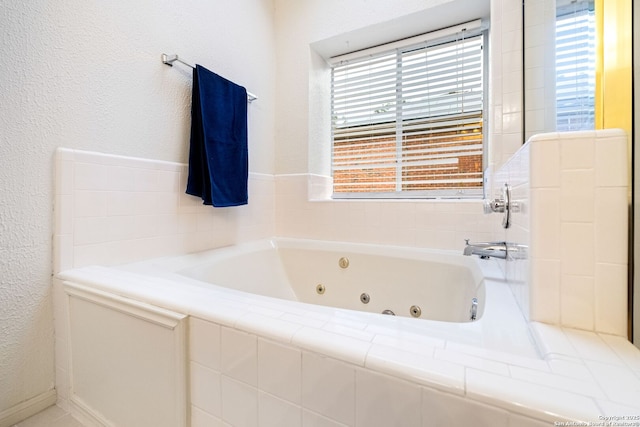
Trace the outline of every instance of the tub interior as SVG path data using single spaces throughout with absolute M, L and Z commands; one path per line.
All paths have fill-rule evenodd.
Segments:
M 460 264 L 455 257 L 431 256 L 411 254 L 412 257 L 356 251 L 352 248 L 332 249 L 317 248 L 272 241 L 269 247 L 259 247 L 241 252 L 233 250 L 222 250 L 196 255 L 197 260 L 175 272 L 180 275 L 201 281 L 250 293 L 288 300 L 339 308 L 449 322 L 472 322 L 471 311 L 475 311 L 475 320 L 480 319 L 484 312 L 485 289 L 484 282 L 470 266 Z
M 296 295 L 289 283 L 285 272 L 276 250 L 271 247 L 242 252 L 231 249 L 224 249 L 205 252 L 195 255 L 198 259 L 185 268 L 177 269 L 176 274 L 211 284 L 254 294 L 288 300 L 297 301 Z
M 273 238 L 185 255 L 160 258 L 86 272 L 88 276 L 116 274 L 113 285 L 103 285 L 110 290 L 121 280 L 117 274 L 133 275 L 126 282 L 145 283 L 140 295 L 148 293 L 164 298 L 181 300 L 182 295 L 198 295 L 198 314 L 203 307 L 224 316 L 229 324 L 233 324 L 238 316 L 251 316 L 253 312 L 270 314 L 292 327 L 291 322 L 307 327 L 328 321 L 327 325 L 349 324 L 366 331 L 391 330 L 395 334 L 416 336 L 419 342 L 424 336 L 477 347 L 533 357 L 539 356 L 526 319 L 507 283 L 500 279 L 499 267 L 494 261 L 462 256 L 458 252 L 288 238 Z M 471 301 L 474 297 L 478 299 L 476 320 L 470 320 Z M 410 308 L 418 305 L 422 312 L 420 318 L 412 318 Z M 340 268 L 339 260 L 344 257 L 349 259 L 349 268 Z M 133 292 L 123 283 L 116 292 L 126 294 Z M 364 305 L 359 297 L 363 293 L 369 294 L 369 303 Z M 381 310 L 393 310 L 396 316 L 382 315 Z M 316 291 L 318 284 L 324 285 L 324 294 Z M 190 313 L 195 309 L 179 306 Z
M 470 321 L 471 300 L 484 301 L 484 282 L 476 283 L 470 270 L 463 266 L 423 259 L 411 259 L 371 254 L 282 248 L 278 251 L 286 273 L 299 301 L 335 307 L 379 313 L 389 310 L 399 316 L 424 318 L 432 320 L 455 322 Z M 483 307 L 479 307 L 477 318 L 481 317 Z M 342 267 L 339 260 L 346 260 Z

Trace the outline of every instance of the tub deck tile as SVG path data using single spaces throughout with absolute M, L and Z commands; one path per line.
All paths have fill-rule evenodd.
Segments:
M 402 378 L 409 379 L 419 384 L 437 388 L 455 394 L 464 395 L 465 385 L 465 370 L 464 366 L 449 362 L 428 357 L 422 354 L 414 353 L 379 344 L 373 344 L 367 356 L 365 367 L 380 372 L 396 376 L 401 373 Z
M 293 338 L 299 330 L 304 327 L 299 324 L 287 321 L 282 319 L 270 317 L 255 313 L 250 313 L 243 316 L 239 317 L 235 323 L 235 327 L 260 336 L 287 343 L 291 342 Z
M 291 343 L 305 349 L 313 351 L 323 355 L 331 357 L 363 367 L 369 350 L 372 344 L 369 342 L 327 331 L 308 327 L 303 327 L 296 332 L 291 341 Z
M 544 372 L 549 372 L 550 369 L 546 361 L 538 358 L 528 357 L 492 350 L 480 347 L 457 343 L 458 342 L 447 342 L 447 349 L 452 350 L 480 358 L 504 363 L 511 365 L 534 369 Z
M 471 398 L 520 414 L 536 418 L 544 417 L 548 422 L 568 420 L 590 421 L 597 420 L 601 413 L 594 399 L 570 392 L 547 386 L 485 372 L 474 369 L 468 368 L 466 374 L 466 394 Z
M 462 366 L 473 368 L 484 371 L 494 373 L 500 375 L 509 376 L 509 367 L 506 363 L 480 358 L 470 355 L 458 352 L 454 350 L 435 348 L 434 359 L 443 360 L 458 364 Z
M 288 321 L 303 326 L 320 329 L 327 323 L 327 319 L 323 320 L 302 315 L 295 314 L 291 313 L 286 313 L 281 316 L 281 320 Z

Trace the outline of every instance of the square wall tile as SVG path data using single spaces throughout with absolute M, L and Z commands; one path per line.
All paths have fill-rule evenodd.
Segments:
M 263 392 L 259 392 L 258 403 L 259 412 L 258 421 L 260 427 L 272 427 L 297 426 L 301 425 L 302 417 L 302 410 L 300 406 L 295 405 Z
M 531 138 L 529 144 L 530 144 L 531 168 L 530 172 L 531 188 L 548 187 L 560 187 L 560 150 L 559 141 L 551 139 L 543 139 L 536 135 Z
M 235 427 L 258 427 L 258 393 L 257 389 L 223 375 L 221 383 L 222 395 L 222 417 L 223 421 Z
M 187 167 L 183 164 L 76 150 L 60 149 L 56 151 L 56 233 L 69 236 L 72 245 L 55 245 L 54 261 L 56 269 L 76 267 L 92 264 L 110 265 L 166 255 L 191 252 L 271 236 L 275 228 L 274 178 L 250 173 L 251 188 L 258 181 L 258 190 L 252 190 L 252 206 L 228 212 L 219 212 L 203 205 L 199 198 L 184 195 L 183 189 L 186 184 Z M 198 214 L 207 215 L 206 225 L 197 221 Z M 214 234 L 214 230 L 223 230 L 222 235 Z M 196 216 L 187 219 L 181 217 L 188 214 Z M 180 234 L 179 238 L 165 239 Z
M 594 288 L 594 277 L 590 276 L 581 276 L 563 275 L 561 287 L 561 317 L 560 315 L 561 324 L 565 326 L 588 330 L 593 330 L 595 325 L 594 316 L 595 311 Z
M 626 134 L 622 131 L 622 135 L 606 138 L 596 138 L 596 182 L 599 187 L 615 187 L 620 186 L 625 187 L 629 185 L 630 180 L 629 176 L 628 143 Z
M 561 247 L 562 271 L 563 275 L 593 276 L 595 271 L 595 256 L 594 225 L 591 223 L 561 223 Z
M 189 319 L 189 357 L 191 361 L 195 361 L 204 366 L 214 370 L 220 371 L 220 341 L 221 329 L 219 325 L 191 316 Z
M 590 170 L 563 170 L 561 173 L 561 219 L 566 222 L 593 222 L 594 216 L 595 192 L 594 171 Z
M 472 401 L 468 399 L 427 388 L 423 388 L 422 405 L 422 426 L 427 427 L 453 426 L 504 427 L 508 427 L 508 412 L 476 402 Z
M 560 208 L 561 199 L 560 190 L 557 188 L 537 188 L 531 190 L 530 197 L 530 237 L 531 244 L 530 256 L 538 258 L 553 259 L 560 260 L 560 246 L 561 206 Z
M 75 191 L 73 197 L 73 218 L 85 217 L 106 216 L 107 214 L 107 193 L 98 191 Z
M 221 417 L 222 390 L 221 392 L 221 377 L 219 373 L 192 361 L 190 365 L 190 392 L 191 404 L 196 406 L 203 411 L 213 416 Z
M 548 260 L 533 258 L 531 262 L 530 291 L 530 320 L 543 322 L 553 324 L 559 324 L 560 320 L 560 311 L 561 263 L 559 259 L 555 260 Z
M 561 166 L 562 170 L 581 169 L 593 169 L 595 164 L 595 138 L 586 138 L 583 136 L 572 133 L 566 135 L 560 134 L 560 144 Z
M 134 170 L 132 186 L 134 191 L 141 192 L 151 192 L 158 191 L 158 172 L 152 169 L 137 168 Z
M 252 386 L 257 386 L 257 336 L 226 327 L 222 327 L 221 332 L 221 369 L 222 373 L 230 377 L 248 384 Z
M 133 191 L 133 186 L 134 176 L 136 169 L 131 167 L 119 166 L 110 166 L 107 171 L 109 177 L 109 181 L 107 187 L 108 191 Z
M 108 221 L 107 217 L 81 217 L 75 219 L 73 229 L 74 245 L 82 245 L 102 243 L 108 241 Z
M 302 355 L 301 350 L 279 344 L 263 339 L 258 339 L 258 384 L 260 389 L 293 403 L 300 404 L 301 400 Z
M 595 215 L 596 222 L 595 232 L 596 262 L 626 264 L 628 260 L 629 217 L 628 213 L 629 209 L 628 191 L 626 187 L 596 188 Z
M 595 288 L 595 326 L 597 331 L 626 337 L 627 333 L 627 312 L 628 290 L 627 284 L 628 266 L 625 264 L 608 264 L 596 263 Z
M 311 353 L 303 352 L 302 359 L 302 403 L 304 407 L 333 420 L 349 425 L 355 425 L 355 368 L 345 363 Z
M 104 165 L 93 163 L 76 162 L 74 165 L 74 190 L 84 190 L 97 191 L 106 190 L 108 187 L 109 177 L 107 173 L 108 167 Z
M 392 377 L 366 370 L 357 370 L 356 375 L 356 398 L 355 402 L 356 418 L 356 426 L 365 427 L 376 425 L 400 425 L 404 427 L 421 427 L 421 391 L 419 386 Z

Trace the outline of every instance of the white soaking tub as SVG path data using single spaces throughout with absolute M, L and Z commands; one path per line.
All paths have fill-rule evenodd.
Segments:
M 468 322 L 481 318 L 484 310 L 485 294 L 484 277 L 476 259 L 451 253 L 369 245 L 290 239 L 272 239 L 232 247 L 222 248 L 184 256 L 147 261 L 120 267 L 124 269 L 148 275 L 159 275 L 176 278 L 182 276 L 226 288 L 286 300 L 354 310 L 449 322 Z
M 343 405 L 342 399 L 323 406 L 332 393 L 315 396 L 323 387 L 311 385 L 325 368 L 337 379 L 371 378 L 416 392 L 435 393 L 435 388 L 459 396 L 459 405 L 477 405 L 466 394 L 468 374 L 479 369 L 507 373 L 506 363 L 537 367 L 546 363 L 541 360 L 528 325 L 507 283 L 499 279 L 497 262 L 445 251 L 282 238 L 276 238 L 186 255 L 160 258 L 113 267 L 89 266 L 58 273 L 56 290 L 69 330 L 57 334 L 68 346 L 68 390 L 58 392 L 67 396 L 73 413 L 91 424 L 120 425 L 188 426 L 189 415 L 228 422 L 220 408 L 237 399 L 269 399 L 273 394 L 292 407 L 354 426 L 351 418 L 332 413 L 332 405 Z M 533 417 L 563 412 L 504 402 L 502 411 Z M 264 377 L 286 364 L 276 378 L 293 377 L 285 389 L 299 392 L 279 394 Z M 229 417 L 264 416 L 256 402 L 255 413 L 243 410 Z M 211 381 L 217 393 L 215 403 L 202 394 Z M 378 406 L 362 394 L 363 404 Z M 123 405 L 135 409 L 123 412 Z M 381 314 L 386 310 L 396 316 Z

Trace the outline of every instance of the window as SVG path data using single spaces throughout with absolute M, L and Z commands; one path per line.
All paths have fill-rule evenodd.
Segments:
M 593 1 L 580 1 L 558 9 L 556 20 L 556 130 L 562 131 L 593 130 L 595 121 L 595 67 L 596 63 L 595 46 L 595 18 Z
M 400 46 L 382 47 L 333 59 L 331 91 L 333 197 L 341 197 L 480 197 L 483 193 L 484 121 L 484 85 L 486 55 L 483 48 L 486 33 L 478 24 L 473 31 L 461 25 L 443 37 L 427 37 L 416 45 L 414 38 Z

